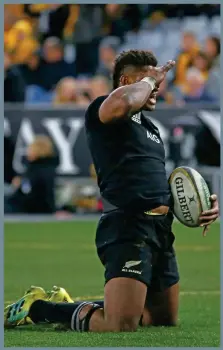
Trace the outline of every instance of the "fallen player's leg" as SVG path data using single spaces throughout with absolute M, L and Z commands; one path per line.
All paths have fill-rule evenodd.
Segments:
M 28 317 L 35 323 L 43 322 L 56 323 L 60 323 L 68 325 L 72 330 L 77 331 L 108 332 L 106 331 L 135 331 L 139 323 L 144 307 L 147 288 L 144 283 L 128 278 L 114 278 L 107 283 L 105 287 L 105 294 L 104 309 L 98 304 L 91 302 L 61 303 L 56 303 L 48 300 L 46 293 L 28 293 L 17 302 L 8 307 L 5 316 L 5 326 L 17 326 L 25 323 L 24 320 Z
M 21 309 L 22 314 L 16 313 L 17 324 L 9 322 L 10 316 L 10 308 L 7 309 L 7 315 L 5 324 L 6 326 L 19 325 L 19 326 L 31 323 L 37 324 L 42 323 L 50 323 L 63 325 L 63 329 L 70 329 L 77 330 L 74 326 L 74 321 L 86 330 L 102 332 L 104 329 L 104 300 L 100 300 L 91 302 L 86 302 L 82 301 L 74 302 L 64 288 L 55 287 L 48 295 L 41 287 L 32 287 L 25 295 L 22 299 L 24 302 Z M 148 290 L 147 295 L 146 305 L 140 320 L 140 326 L 148 326 L 152 325 L 159 326 L 172 326 L 176 325 L 178 308 L 179 284 L 178 283 L 163 291 L 164 292 L 154 293 Z M 34 300 L 29 309 L 25 317 L 24 317 L 24 310 L 28 309 L 25 305 L 30 303 L 30 300 Z M 12 307 L 12 312 L 16 311 Z M 41 299 L 35 300 L 37 298 L 43 298 Z M 21 299 L 20 301 L 20 306 L 21 308 Z

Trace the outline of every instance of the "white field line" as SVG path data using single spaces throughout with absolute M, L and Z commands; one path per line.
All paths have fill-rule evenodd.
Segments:
M 182 291 L 180 292 L 180 296 L 219 296 L 221 295 L 221 291 L 219 290 L 212 290 L 208 291 Z M 84 296 L 74 297 L 73 300 L 75 301 L 79 301 L 84 300 L 82 301 L 89 300 L 93 300 L 91 301 L 98 300 L 103 300 L 104 296 L 102 295 L 95 295 L 93 296 Z M 13 303 L 13 301 L 6 301 L 3 303 L 8 304 Z
M 207 295 L 214 296 L 222 294 L 220 293 L 222 292 L 218 290 L 214 290 L 212 291 L 182 291 L 180 292 L 180 296 L 195 296 L 200 295 L 204 296 Z M 86 300 L 99 300 L 104 298 L 104 296 L 102 295 L 97 295 L 95 296 L 86 296 L 74 297 L 73 301 Z
M 55 215 L 4 215 L 4 222 L 7 223 L 49 223 L 63 222 L 84 221 L 90 221 L 94 222 L 100 218 L 101 214 L 75 214 L 68 217 L 55 217 Z M 180 223 L 175 217 L 173 221 L 180 224 Z M 216 221 L 216 222 L 220 222 L 220 218 L 219 217 Z

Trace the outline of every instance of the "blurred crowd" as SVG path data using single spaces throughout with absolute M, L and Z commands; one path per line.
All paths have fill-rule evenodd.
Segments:
M 93 181 L 87 185 L 78 187 L 74 184 L 62 185 L 61 190 L 56 183 L 56 169 L 59 163 L 58 155 L 56 153 L 51 138 L 45 135 L 37 135 L 27 148 L 25 160 L 26 166 L 25 172 L 21 175 L 16 174 L 12 167 L 11 160 L 8 153 L 4 160 L 4 214 L 50 214 L 57 213 L 58 216 L 65 215 L 69 215 L 69 213 L 84 213 L 88 212 L 93 213 L 103 211 L 102 202 L 98 191 L 96 173 L 92 163 L 89 170 L 89 175 Z M 12 146 L 10 138 L 4 138 L 4 147 L 9 151 Z
M 99 95 L 107 94 L 112 88 L 112 71 L 115 57 L 121 50 L 136 49 L 144 49 L 153 51 L 161 64 L 170 59 L 176 59 L 176 68 L 169 77 L 160 87 L 158 100 L 169 104 L 180 105 L 189 102 L 207 102 L 220 103 L 220 5 L 125 5 L 115 4 L 99 5 L 17 4 L 11 5 L 4 5 L 4 96 L 5 102 L 17 102 L 29 104 L 47 103 L 51 105 L 60 106 L 64 104 L 74 104 L 78 106 L 85 106 Z

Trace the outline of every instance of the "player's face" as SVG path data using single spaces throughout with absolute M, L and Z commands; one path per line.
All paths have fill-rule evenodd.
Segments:
M 153 111 L 155 109 L 157 100 L 156 99 L 158 91 L 158 89 L 157 89 L 155 90 L 154 90 L 152 94 L 151 94 L 144 107 L 143 108 L 144 110 Z
M 144 77 L 148 77 L 149 75 L 149 71 L 148 67 L 143 67 L 143 68 L 139 70 L 134 68 L 126 74 L 123 85 L 132 84 L 141 81 Z M 158 89 L 156 89 L 150 96 L 143 108 L 143 110 L 153 111 L 155 109 L 156 105 L 156 99 L 158 91 Z
M 150 96 L 145 105 L 143 108 L 144 110 L 153 111 L 155 109 L 157 100 L 156 97 L 157 99 L 158 88 L 153 91 L 153 92 Z M 144 78 L 149 76 L 149 71 L 148 67 L 145 67 L 140 73 L 140 80 Z

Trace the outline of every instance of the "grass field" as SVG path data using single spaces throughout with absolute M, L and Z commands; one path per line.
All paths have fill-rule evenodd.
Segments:
M 50 327 L 46 328 L 29 326 L 12 330 L 5 331 L 5 347 L 47 347 L 104 346 L 123 347 L 127 346 L 166 347 L 220 347 L 220 229 L 219 224 L 214 224 L 207 237 L 203 238 L 200 230 L 188 229 L 176 223 L 174 227 L 176 238 L 176 248 L 181 276 L 181 286 L 179 322 L 179 328 L 157 328 L 139 329 L 137 333 L 114 334 L 94 334 L 66 332 L 56 332 Z M 54 285 L 64 286 L 74 298 L 97 297 L 103 295 L 103 269 L 97 258 L 94 246 L 94 234 L 96 222 L 86 222 L 27 223 L 5 224 L 5 304 L 9 303 L 22 295 L 24 291 L 32 284 L 39 285 L 49 289 Z

